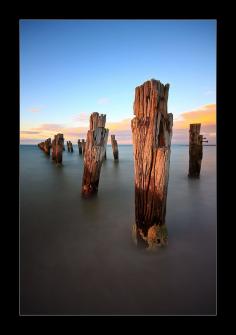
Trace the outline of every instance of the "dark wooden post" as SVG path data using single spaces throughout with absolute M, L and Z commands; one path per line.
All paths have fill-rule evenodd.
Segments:
M 48 155 L 50 155 L 51 143 L 51 138 L 49 138 L 43 142 L 39 143 L 38 146 L 41 150 L 42 150 Z
M 52 141 L 52 160 L 55 160 L 56 158 L 56 143 L 55 136 L 57 135 L 55 135 L 53 140 Z
M 79 153 L 81 156 L 82 152 L 82 145 L 80 139 L 78 139 L 78 145 Z
M 133 137 L 134 153 L 135 193 L 135 223 L 133 227 L 133 237 L 138 246 L 150 249 L 154 249 L 158 246 L 162 246 L 167 244 L 168 235 L 165 223 L 166 205 L 168 181 L 171 141 L 172 135 L 173 115 L 167 112 L 167 108 L 169 84 L 164 85 L 159 81 L 152 79 L 135 89 L 134 113 L 135 115 L 131 123 Z
M 47 155 L 50 155 L 51 143 L 51 138 L 48 138 L 45 142 L 44 146 L 44 150 Z
M 83 157 L 85 153 L 86 143 L 84 139 L 83 138 L 81 143 L 82 151 Z
M 199 123 L 195 124 L 190 124 L 189 137 L 189 171 L 188 176 L 191 177 L 195 178 L 199 178 L 200 174 L 202 157 L 203 157 L 203 144 L 202 146 L 203 140 L 203 135 L 200 135 L 200 132 L 201 124 Z
M 90 128 L 87 133 L 87 137 L 84 158 L 84 168 L 82 184 L 82 196 L 90 196 L 97 193 L 98 189 L 101 168 L 106 148 L 108 135 L 109 130 L 105 128 L 106 119 L 106 115 L 96 113 L 92 113 L 90 117 Z
M 111 135 L 111 141 L 113 152 L 114 160 L 118 160 L 118 147 L 117 142 L 115 138 L 115 135 Z
M 52 142 L 52 160 L 53 160 L 58 164 L 62 164 L 62 157 L 64 142 L 63 134 L 62 134 L 59 133 L 54 136 L 54 140 Z
M 38 146 L 42 151 L 43 149 L 44 142 L 40 142 L 38 145 Z
M 67 151 L 70 152 L 69 140 L 68 142 L 67 140 Z
M 71 141 L 69 141 L 69 152 L 71 152 L 72 154 L 73 150 L 73 145 Z

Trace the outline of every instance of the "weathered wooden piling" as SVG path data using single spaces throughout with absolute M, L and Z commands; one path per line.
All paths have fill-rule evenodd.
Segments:
M 82 151 L 83 157 L 85 153 L 86 143 L 84 139 L 83 138 L 81 143 Z
M 44 146 L 44 150 L 47 155 L 50 155 L 51 143 L 51 138 L 48 138 L 45 142 Z
M 133 226 L 133 238 L 138 246 L 149 249 L 154 249 L 158 246 L 162 246 L 167 244 L 168 235 L 165 221 L 169 168 L 171 140 L 172 136 L 173 115 L 167 112 L 167 108 L 169 84 L 164 85 L 159 81 L 152 79 L 135 89 L 134 112 L 135 116 L 131 122 L 132 133 L 133 135 L 134 157 L 135 187 L 135 223 Z
M 207 142 L 209 141 L 204 141 L 203 135 L 200 135 L 200 133 L 201 123 L 198 123 L 194 124 L 190 124 L 189 135 L 189 169 L 188 176 L 192 178 L 199 178 L 200 175 L 201 165 L 203 154 L 203 142 Z
M 58 164 L 62 164 L 62 157 L 64 142 L 63 134 L 58 133 L 58 134 L 55 135 L 53 140 L 52 143 L 52 160 L 56 160 L 54 161 Z
M 48 155 L 50 155 L 51 143 L 51 138 L 49 138 L 43 142 L 39 143 L 38 146 L 41 150 L 42 150 Z
M 115 138 L 115 135 L 111 135 L 111 141 L 113 152 L 114 160 L 118 160 L 119 159 L 118 154 L 118 146 L 117 142 Z
M 90 117 L 90 128 L 87 133 L 87 137 L 84 156 L 84 168 L 82 184 L 82 195 L 86 197 L 90 196 L 97 193 L 98 189 L 101 168 L 105 153 L 107 143 L 108 135 L 109 130 L 105 128 L 106 119 L 106 115 L 96 113 L 92 113 Z
M 53 140 L 52 141 L 52 160 L 55 160 L 56 158 L 56 143 L 55 136 L 57 135 L 55 135 Z
M 78 148 L 80 156 L 82 153 L 82 144 L 79 138 L 78 140 Z
M 67 141 L 67 148 L 68 152 L 73 152 L 73 145 L 71 141 Z
M 73 145 L 71 141 L 69 141 L 70 151 L 71 152 L 73 152 Z

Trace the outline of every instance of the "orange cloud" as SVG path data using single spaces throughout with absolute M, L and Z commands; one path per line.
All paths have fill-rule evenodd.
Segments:
M 182 113 L 178 118 L 174 119 L 172 143 L 175 144 L 188 144 L 189 138 L 189 123 L 202 123 L 201 132 L 208 140 L 210 144 L 215 144 L 216 140 L 216 104 L 208 104 L 210 105 L 205 105 L 191 111 Z M 66 140 L 70 140 L 75 144 L 79 138 L 86 138 L 88 129 L 88 126 L 78 127 L 69 127 L 63 124 L 43 124 L 36 128 L 31 128 L 28 130 L 22 130 L 21 133 L 20 139 L 24 142 L 32 140 L 40 142 L 40 141 L 50 137 L 52 138 L 57 132 L 63 133 Z M 110 143 L 110 135 L 114 133 L 119 144 L 132 144 L 131 119 L 133 118 L 128 118 L 117 122 L 107 122 L 106 126 L 109 130 L 109 136 L 108 143 Z M 84 119 L 87 115 L 82 113 L 78 117 Z
M 182 129 L 189 128 L 189 124 L 192 123 L 200 123 L 205 126 L 210 125 L 216 125 L 216 105 L 214 104 L 209 104 L 200 107 L 191 111 L 185 112 L 184 111 L 178 119 L 174 119 L 174 122 L 173 127 L 176 129 Z
M 190 123 L 201 123 L 201 132 L 208 140 L 210 145 L 216 143 L 216 104 L 209 104 L 200 107 L 191 111 L 185 112 L 181 114 L 179 118 L 174 119 L 173 130 L 173 134 L 172 143 L 188 143 L 189 139 L 189 127 Z

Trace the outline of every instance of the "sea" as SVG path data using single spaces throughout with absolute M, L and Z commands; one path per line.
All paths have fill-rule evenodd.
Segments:
M 119 162 L 114 162 L 111 145 L 107 147 L 107 159 L 102 165 L 98 195 L 88 200 L 81 197 L 81 188 L 83 172 L 83 158 L 74 144 L 74 153 L 63 151 L 63 166 L 58 166 L 35 145 L 20 145 L 19 151 L 20 157 L 19 174 L 20 178 L 19 199 L 20 209 L 19 232 L 19 311 L 21 315 L 216 315 L 217 311 L 216 275 L 217 265 L 216 166 L 216 146 L 204 146 L 200 179 L 188 179 L 189 146 L 172 145 L 170 163 L 166 216 L 166 223 L 169 235 L 168 246 L 159 248 L 154 252 L 138 249 L 132 239 L 131 228 L 135 221 L 133 145 L 119 145 Z

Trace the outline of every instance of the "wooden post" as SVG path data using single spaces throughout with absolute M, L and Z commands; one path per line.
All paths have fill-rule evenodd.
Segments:
M 38 146 L 42 151 L 43 149 L 44 142 L 40 142 L 38 145 Z
M 83 157 L 85 153 L 86 143 L 84 139 L 83 138 L 81 143 L 82 151 Z
M 194 178 L 199 178 L 200 174 L 202 157 L 203 157 L 203 147 L 202 143 L 206 141 L 203 141 L 203 135 L 200 135 L 201 122 L 196 124 L 190 124 L 189 137 L 189 169 L 188 176 Z
M 49 138 L 43 143 L 45 143 L 44 146 L 44 150 L 47 155 L 50 155 L 51 143 L 51 138 Z
M 152 79 L 135 89 L 134 112 L 135 116 L 131 122 L 134 150 L 135 193 L 135 223 L 133 226 L 133 238 L 138 246 L 149 249 L 156 249 L 157 246 L 162 246 L 167 244 L 168 235 L 165 223 L 166 205 L 168 181 L 171 141 L 172 135 L 173 115 L 167 112 L 167 107 L 169 84 L 164 85 L 159 81 Z
M 115 138 L 115 135 L 111 135 L 111 141 L 113 152 L 114 160 L 118 160 L 118 147 L 117 142 Z
M 73 152 L 73 145 L 71 141 L 67 141 L 67 148 L 68 152 Z
M 96 113 L 92 113 L 90 117 L 90 128 L 87 133 L 87 139 L 85 148 L 84 159 L 84 168 L 82 184 L 82 195 L 86 197 L 97 193 L 98 189 L 101 168 L 106 148 L 108 135 L 109 130 L 105 128 L 106 119 L 106 115 Z
M 48 155 L 50 155 L 51 143 L 51 138 L 48 138 L 47 140 L 38 144 L 38 147 L 42 150 Z
M 82 153 L 82 144 L 79 138 L 78 140 L 78 146 L 80 156 Z
M 54 140 L 52 142 L 52 160 L 56 160 L 54 161 L 58 164 L 62 164 L 62 157 L 64 142 L 63 134 L 62 134 L 59 133 L 54 136 Z
M 70 152 L 72 153 L 73 151 L 73 145 L 71 141 L 69 141 Z
M 53 140 L 52 141 L 52 160 L 55 160 L 56 158 L 56 143 L 55 136 L 57 135 L 55 135 Z

